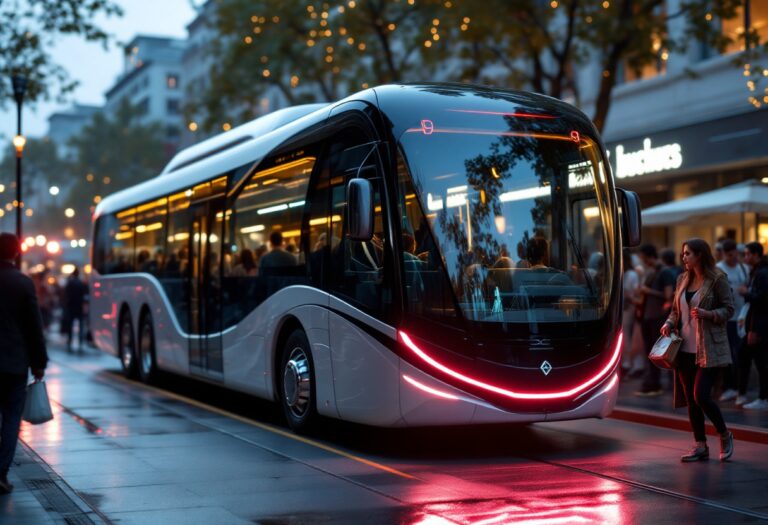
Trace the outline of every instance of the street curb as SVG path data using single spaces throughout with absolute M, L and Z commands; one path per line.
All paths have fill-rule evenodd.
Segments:
M 687 417 L 647 410 L 622 407 L 616 407 L 608 417 L 614 419 L 685 431 L 691 431 L 691 427 Z M 762 444 L 768 444 L 768 429 L 732 424 L 728 424 L 728 429 L 734 434 L 734 439 Z M 718 436 L 717 432 L 711 424 L 707 421 L 706 430 L 708 435 Z
M 17 454 L 27 457 L 34 470 L 26 472 L 26 476 L 18 475 L 47 512 L 58 514 L 64 523 L 75 524 L 112 525 L 110 520 L 86 501 L 40 457 L 34 449 L 21 439 L 19 439 Z

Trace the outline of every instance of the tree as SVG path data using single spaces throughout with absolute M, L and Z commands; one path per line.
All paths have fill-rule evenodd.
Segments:
M 187 109 L 188 114 L 201 104 L 205 109 L 204 128 L 211 129 L 221 122 L 221 116 L 234 107 L 237 115 L 227 115 L 241 121 L 256 117 L 260 99 L 271 90 L 277 90 L 290 104 L 335 100 L 357 90 L 386 82 L 423 79 L 435 71 L 446 56 L 429 48 L 440 39 L 435 21 L 442 12 L 444 2 L 437 0 L 368 0 L 341 2 L 332 7 L 309 0 L 284 1 L 280 0 L 222 0 L 217 7 L 215 19 L 216 36 L 209 51 L 216 57 L 209 77 L 210 83 L 201 101 L 194 101 Z
M 138 122 L 140 115 L 136 108 L 124 101 L 111 120 L 101 113 L 96 114 L 90 124 L 86 125 L 80 134 L 71 140 L 70 145 L 76 150 L 75 161 L 71 164 L 72 185 L 67 197 L 66 206 L 73 208 L 76 213 L 74 222 L 80 235 L 85 235 L 89 227 L 89 220 L 94 206 L 106 195 L 139 183 L 159 174 L 168 159 L 164 147 L 164 138 L 162 125 L 158 123 L 143 125 Z
M 652 65 L 663 65 L 669 53 L 683 50 L 694 40 L 721 50 L 730 42 L 721 32 L 719 22 L 736 17 L 744 0 L 679 0 L 674 12 L 667 12 L 665 0 L 448 0 L 364 0 L 321 4 L 308 0 L 289 2 L 263 0 L 256 5 L 246 0 L 220 0 L 216 20 L 217 37 L 212 52 L 217 58 L 203 105 L 209 115 L 221 115 L 227 108 L 238 107 L 242 121 L 254 117 L 259 100 L 271 86 L 279 90 L 290 104 L 307 101 L 331 101 L 363 87 L 389 82 L 431 80 L 471 82 L 534 90 L 558 98 L 572 98 L 578 106 L 582 101 L 579 68 L 595 59 L 600 65 L 592 119 L 601 131 L 609 114 L 612 94 L 622 70 L 637 73 Z M 672 24 L 682 25 L 683 31 L 669 31 Z M 749 74 L 762 75 L 762 68 L 751 69 Z M 205 127 L 213 127 L 210 116 Z
M 78 35 L 90 41 L 99 42 L 106 46 L 110 37 L 92 21 L 97 15 L 122 16 L 122 10 L 111 0 L 0 0 L 0 79 L 0 108 L 3 108 L 12 95 L 9 77 L 16 74 L 23 74 L 29 79 L 25 99 L 34 102 L 40 99 L 49 99 L 63 95 L 74 89 L 77 85 L 62 67 L 53 61 L 48 50 L 62 35 Z
M 730 42 L 721 33 L 717 21 L 734 17 L 743 0 L 681 0 L 676 11 L 667 13 L 664 0 L 555 0 L 548 2 L 537 0 L 488 0 L 482 9 L 472 14 L 472 21 L 461 44 L 465 77 L 519 87 L 526 87 L 557 98 L 572 96 L 578 106 L 582 102 L 578 75 L 579 67 L 593 59 L 600 63 L 600 74 L 592 118 L 598 130 L 602 131 L 609 113 L 612 93 L 622 68 L 637 74 L 648 66 L 664 64 L 670 51 L 683 51 L 691 41 L 700 41 L 721 50 Z M 675 36 L 669 31 L 670 23 L 684 23 L 684 30 Z M 467 10 L 471 2 L 465 0 Z

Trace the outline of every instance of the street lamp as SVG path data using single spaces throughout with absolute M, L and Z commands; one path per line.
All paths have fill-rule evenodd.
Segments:
M 13 140 L 13 144 L 16 151 L 16 235 L 20 242 L 22 238 L 22 209 L 23 205 L 22 194 L 22 160 L 23 150 L 26 143 L 26 139 L 22 134 L 22 106 L 28 80 L 25 76 L 17 74 L 12 76 L 12 88 L 17 107 L 17 133 Z M 18 268 L 21 268 L 21 253 L 19 253 L 16 263 Z

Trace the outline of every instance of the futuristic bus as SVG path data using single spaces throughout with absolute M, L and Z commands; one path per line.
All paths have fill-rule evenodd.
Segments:
M 610 167 L 594 126 L 583 113 L 560 101 L 539 95 L 457 84 L 414 84 L 377 86 L 330 105 L 300 106 L 279 111 L 179 152 L 159 176 L 103 199 L 95 210 L 91 326 L 98 347 L 120 358 L 125 374 L 151 382 L 160 370 L 193 377 L 281 403 L 290 427 L 300 432 L 322 416 L 379 426 L 415 426 L 558 420 L 606 416 L 615 405 L 621 341 L 621 247 L 639 243 L 640 215 L 637 195 L 614 188 Z

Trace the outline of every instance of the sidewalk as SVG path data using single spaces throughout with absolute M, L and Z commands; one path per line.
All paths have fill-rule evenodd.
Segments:
M 30 447 L 20 440 L 18 444 L 13 466 L 9 473 L 9 480 L 14 486 L 14 492 L 8 496 L 0 496 L 0 524 L 27 525 L 69 525 L 104 524 L 110 522 L 98 514 L 81 499 L 70 486 L 47 465 Z
M 616 408 L 612 417 L 671 428 L 690 429 L 686 407 L 673 409 L 672 378 L 671 372 L 662 372 L 663 394 L 651 397 L 638 396 L 634 393 L 641 388 L 642 379 L 625 379 L 621 381 L 619 389 L 619 396 Z M 763 443 L 768 443 L 768 410 L 748 410 L 735 406 L 734 401 L 722 402 L 717 401 L 727 425 L 742 431 L 740 437 L 738 432 L 734 431 L 735 435 L 741 439 Z M 757 376 L 753 374 L 747 396 L 750 401 L 757 397 Z M 708 430 L 712 431 L 711 425 L 707 420 Z

